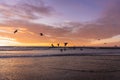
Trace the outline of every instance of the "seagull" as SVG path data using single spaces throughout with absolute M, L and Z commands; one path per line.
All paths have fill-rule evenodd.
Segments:
M 58 42 L 57 46 L 58 44 L 58 48 L 60 44 Z
M 40 36 L 43 36 L 43 33 L 40 33 Z
M 64 46 L 67 46 L 68 43 L 66 42 L 65 41 Z
M 18 32 L 17 28 L 14 32 L 14 35 L 17 31 Z
M 53 43 L 52 45 L 51 43 L 51 47 L 54 47 Z

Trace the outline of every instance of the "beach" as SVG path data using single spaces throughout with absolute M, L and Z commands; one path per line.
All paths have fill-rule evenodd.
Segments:
M 120 19 L 120 0 L 0 0 L 0 80 L 120 80 Z
M 90 51 L 86 50 L 88 49 L 82 49 L 84 50 L 82 51 L 79 49 L 71 50 L 67 50 L 63 52 L 60 52 L 62 51 L 55 49 L 45 50 L 39 49 L 41 50 L 33 50 L 21 51 L 23 50 L 17 51 L 1 51 L 0 54 L 1 58 L 0 56 L 0 80 L 119 80 L 120 78 L 119 73 L 120 75 L 120 60 L 119 49 L 117 50 L 109 50 L 111 49 L 104 50 L 106 49 L 97 50 L 99 54 L 102 53 L 107 53 L 107 55 L 105 54 L 99 55 L 97 54 L 91 55 L 92 53 L 90 52 L 91 51 L 93 51 L 93 53 L 98 53 L 93 49 L 89 49 Z M 109 55 L 106 51 L 111 52 Z M 83 53 L 84 53 L 86 54 L 84 56 Z M 78 54 L 77 55 L 73 55 L 74 54 Z M 87 53 L 85 52 L 89 52 L 90 53 Z M 59 55 L 62 54 L 62 56 Z M 71 54 L 73 54 L 72 55 L 68 55 Z M 79 53 L 81 55 L 78 55 Z M 116 52 L 117 54 L 114 53 Z M 64 55 L 65 53 L 65 57 Z M 101 51 L 102 50 L 104 51 Z M 76 52 L 78 53 L 75 53 Z M 45 56 L 42 56 L 43 55 Z M 8 57 L 5 57 L 6 56 Z M 39 57 L 36 57 L 37 56 Z

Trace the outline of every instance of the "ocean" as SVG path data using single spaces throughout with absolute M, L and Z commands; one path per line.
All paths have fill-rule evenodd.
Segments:
M 0 80 L 120 80 L 120 75 L 119 77 L 120 71 L 120 49 L 118 48 L 83 48 L 79 47 L 75 48 L 61 48 L 39 47 L 0 47 Z

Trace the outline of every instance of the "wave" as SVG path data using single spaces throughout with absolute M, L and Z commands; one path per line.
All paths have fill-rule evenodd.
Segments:
M 43 55 L 18 55 L 6 56 L 7 55 L 3 56 L 0 56 L 0 58 L 20 58 L 18 57 L 22 58 L 35 57 L 54 57 L 67 56 L 84 56 L 86 54 L 45 54 Z
M 22 51 L 35 50 L 47 50 L 51 48 L 52 47 L 26 47 L 20 46 L 22 47 L 18 46 L 20 47 L 16 46 L 18 47 L 14 46 L 2 46 L 1 48 L 0 46 L 0 51 Z
M 23 50 L 21 51 L 32 50 L 45 50 L 54 49 L 52 50 L 61 49 L 65 49 L 63 48 L 75 50 L 76 49 L 81 49 L 79 50 L 88 49 L 98 49 L 105 50 L 103 49 L 108 50 L 112 50 L 110 49 L 115 50 L 120 49 L 120 47 L 53 47 L 55 48 L 48 46 L 0 46 L 0 51 L 19 51 Z
M 116 55 L 110 54 L 112 55 L 104 54 L 98 54 L 86 53 L 80 54 L 78 53 L 74 54 L 76 53 L 71 54 L 67 53 L 65 54 L 49 54 L 35 55 L 6 55 L 0 56 L 0 58 L 30 58 L 35 57 L 33 58 L 38 57 L 56 57 L 69 56 L 120 56 L 120 55 Z
M 54 69 L 58 70 L 71 71 L 84 72 L 97 73 L 103 73 L 116 72 L 120 72 L 120 70 L 85 70 L 73 69 L 60 68 L 51 68 Z

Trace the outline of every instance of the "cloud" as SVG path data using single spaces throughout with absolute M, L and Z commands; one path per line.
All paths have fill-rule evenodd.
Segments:
M 14 27 L 9 27 L 8 26 L 7 24 L 6 27 L 4 23 L 4 27 L 3 25 L 4 29 L 2 28 L 0 29 L 4 30 L 4 32 L 1 32 L 3 35 L 7 37 L 8 36 L 12 38 L 16 39 L 17 42 L 26 43 L 24 44 L 29 43 L 29 44 L 34 43 L 50 43 L 48 44 L 53 43 L 61 43 L 68 42 L 70 46 L 71 45 L 85 45 L 90 43 L 92 41 L 88 39 L 83 36 L 80 37 L 79 35 L 74 35 L 79 33 L 77 33 L 79 29 L 77 30 L 75 30 L 74 29 L 75 29 L 75 27 L 72 26 L 74 26 L 78 23 L 68 23 L 65 25 L 70 25 L 68 24 L 73 25 L 68 27 L 66 26 L 60 27 L 56 27 L 40 24 L 35 24 L 23 21 L 24 22 L 19 21 L 13 21 L 13 22 L 6 23 L 8 24 L 12 23 L 12 25 L 10 25 Z M 14 33 L 12 32 L 16 29 L 19 29 L 18 33 L 14 35 L 14 34 L 10 34 L 7 32 L 8 30 L 9 29 L 9 32 Z M 40 37 L 39 33 L 41 33 L 41 31 L 44 35 L 44 37 Z M 18 25 L 17 27 L 13 25 Z M 20 24 L 19 22 L 20 22 L 22 23 Z M 73 29 L 74 31 L 76 32 L 73 32 L 73 31 Z M 76 24 L 74 25 L 71 24 Z M 78 27 L 76 26 L 77 29 Z M 5 31 L 6 30 L 6 33 Z M 32 33 L 34 34 L 31 34 Z
M 85 24 L 84 27 L 80 28 L 76 36 L 78 36 L 89 39 L 93 39 L 102 38 L 100 39 L 110 38 L 115 36 L 120 35 L 120 4 L 119 6 L 120 2 L 120 1 L 116 0 L 117 1 L 113 3 L 115 4 L 113 4 L 105 11 L 104 12 L 102 16 L 101 15 L 101 19 L 100 17 L 96 22 Z
M 7 45 L 11 46 L 12 45 L 16 45 L 17 43 L 17 45 L 21 43 L 19 41 L 18 43 L 15 39 L 11 38 L 5 37 L 0 36 L 0 43 L 1 41 L 0 46 L 9 46 Z
M 0 2 L 0 11 L 1 17 L 2 17 L 6 19 L 11 19 L 9 20 L 14 19 L 39 19 L 45 16 L 49 16 L 53 15 L 55 11 L 52 7 L 45 5 L 46 4 L 42 1 L 40 0 L 23 0 L 25 1 L 21 0 L 23 1 L 19 0 L 12 0 L 12 1 L 16 1 L 16 3 L 14 2 L 14 4 L 10 4 L 11 2 L 6 0 L 6 1 L 1 0 L 4 2 Z M 10 3 L 7 3 L 8 2 Z
M 87 23 L 83 24 L 79 22 L 70 22 L 64 23 L 60 25 L 51 26 L 49 25 L 39 24 L 31 22 L 28 21 L 24 19 L 14 20 L 15 19 L 8 20 L 4 23 L 1 23 L 0 32 L 0 33 L 4 33 L 5 36 L 9 36 L 16 39 L 17 42 L 28 43 L 49 43 L 68 42 L 72 44 L 79 45 L 91 44 L 91 42 L 98 40 L 96 39 L 111 40 L 112 37 L 120 35 L 120 6 L 119 4 L 120 2 L 116 2 L 116 3 L 107 9 L 101 17 L 101 18 L 96 21 L 91 23 Z M 37 2 L 39 1 L 35 0 L 36 1 L 34 4 L 34 2 L 28 2 L 28 0 L 25 2 L 16 3 L 20 5 L 12 5 L 4 4 L 0 5 L 0 9 L 3 15 L 3 16 L 7 17 L 10 16 L 10 17 L 14 16 L 18 16 L 22 18 L 31 19 L 37 19 L 38 17 L 33 13 L 38 13 L 41 15 L 51 15 L 51 9 L 42 2 L 38 3 L 35 3 Z M 9 30 L 20 29 L 20 33 L 16 34 L 18 36 L 14 36 L 8 32 L 7 32 L 9 28 L 13 28 Z M 39 33 L 41 33 L 41 32 L 45 34 L 45 37 L 40 37 Z M 10 13 L 6 13 L 9 9 Z M 6 27 L 4 30 L 2 27 Z M 25 13 L 26 14 L 21 14 L 21 13 Z M 34 1 L 34 0 L 30 0 L 30 1 Z M 25 9 L 23 8 L 26 7 Z M 24 0 L 20 0 L 22 1 Z M 16 8 L 13 8 L 14 7 Z M 55 27 L 56 26 L 58 27 Z

